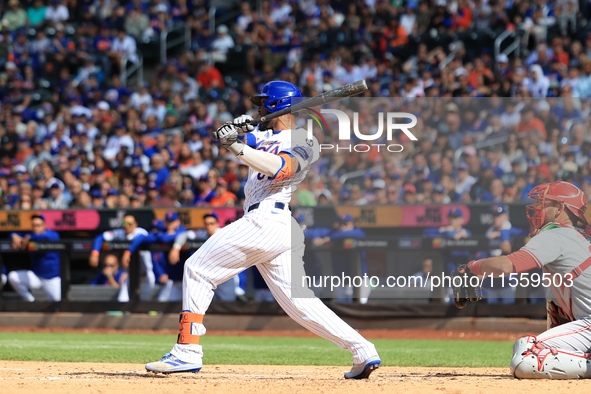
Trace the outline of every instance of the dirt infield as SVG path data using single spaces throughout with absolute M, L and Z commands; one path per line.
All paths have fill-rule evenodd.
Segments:
M 516 380 L 510 376 L 508 368 L 438 368 L 382 366 L 368 380 L 352 381 L 343 379 L 343 373 L 347 371 L 346 367 L 242 365 L 207 365 L 201 372 L 169 375 L 157 375 L 145 372 L 143 364 L 80 363 L 31 362 L 0 361 L 0 393 L 77 393 L 81 392 L 116 393 L 122 392 L 153 393 L 205 392 L 226 393 L 259 393 L 264 392 L 276 394 L 301 392 L 310 393 L 347 393 L 351 392 L 378 393 L 404 392 L 479 393 L 509 393 L 518 392 L 553 393 L 560 392 L 579 393 L 588 392 L 588 381 L 546 381 Z M 466 331 L 423 330 L 366 330 L 360 332 L 369 338 L 494 340 L 511 341 L 519 337 L 522 333 Z M 138 330 L 22 328 L 11 328 L 3 327 L 0 331 L 61 332 L 102 332 L 154 334 L 177 334 L 172 330 Z M 315 336 L 305 331 L 211 331 L 208 335 L 292 336 Z
M 505 393 L 520 392 L 553 393 L 560 392 L 579 393 L 588 392 L 588 381 L 535 381 L 517 380 L 510 377 L 506 368 L 435 368 L 381 367 L 368 380 L 352 381 L 343 379 L 344 367 L 290 366 L 231 366 L 227 365 L 207 366 L 200 372 L 170 375 L 154 375 L 145 371 L 142 365 L 130 364 L 64 363 L 40 362 L 16 362 L 0 361 L 0 393 L 77 393 L 81 392 L 116 393 L 122 392 L 153 393 L 205 392 L 220 393 L 259 393 L 264 392 L 276 394 L 301 392 L 310 393 L 343 393 L 354 392 L 375 393 L 409 392 L 474 393 Z

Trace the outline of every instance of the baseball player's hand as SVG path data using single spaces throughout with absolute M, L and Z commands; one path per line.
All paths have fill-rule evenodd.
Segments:
M 219 128 L 213 132 L 213 136 L 214 140 L 219 141 L 223 146 L 228 146 L 232 144 L 237 141 L 238 133 L 238 128 L 230 123 L 225 123 Z
M 330 237 L 323 237 L 319 238 L 314 238 L 313 241 L 312 240 L 314 246 L 323 246 L 330 242 Z
M 92 254 L 89 258 L 89 265 L 92 267 L 97 267 L 99 263 L 99 255 L 97 254 Z
M 15 249 L 20 249 L 22 246 L 22 242 L 23 238 L 20 236 L 16 234 L 13 234 L 12 237 L 12 247 Z
M 463 309 L 469 301 L 474 303 L 481 299 L 480 292 L 480 280 L 475 274 L 471 272 L 467 265 L 460 265 L 451 273 L 452 286 L 455 304 L 458 309 Z M 458 277 L 461 279 L 456 279 Z
M 21 250 L 23 250 L 23 251 L 27 249 L 30 239 L 30 235 L 27 235 L 21 239 Z
M 123 254 L 121 260 L 121 266 L 124 268 L 128 268 L 131 258 L 131 254 L 130 252 L 126 250 Z
M 239 135 L 241 136 L 254 130 L 254 126 L 250 123 L 254 120 L 253 119 L 250 115 L 241 115 L 233 120 L 233 124 L 237 127 L 238 127 Z
M 163 274 L 158 278 L 158 282 L 161 284 L 166 284 L 169 279 L 169 276 L 167 274 Z
M 180 249 L 173 247 L 170 251 L 168 257 L 169 263 L 173 265 L 179 262 L 180 260 Z
M 464 238 L 468 238 L 468 234 L 466 230 L 464 229 L 463 229 L 456 234 L 455 234 L 453 238 L 456 240 L 458 240 Z
M 501 234 L 500 231 L 493 231 L 488 235 L 488 239 L 495 239 L 499 237 L 500 237 Z

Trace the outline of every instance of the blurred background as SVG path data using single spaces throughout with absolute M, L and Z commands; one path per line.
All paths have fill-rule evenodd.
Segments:
M 423 1 L 217 1 L 11 0 L 0 3 L 0 229 L 6 240 L 2 246 L 3 300 L 14 302 L 23 299 L 8 280 L 11 272 L 31 268 L 44 242 L 29 247 L 33 255 L 15 249 L 11 232 L 33 231 L 31 214 L 42 213 L 46 227 L 59 233 L 62 300 L 126 300 L 120 288 L 131 289 L 127 296 L 137 300 L 179 302 L 173 288 L 182 281 L 182 257 L 208 237 L 208 213 L 222 226 L 241 217 L 247 168 L 211 138 L 212 130 L 242 114 L 257 114 L 248 98 L 269 81 L 279 79 L 295 83 L 307 97 L 365 78 L 370 84 L 364 98 L 387 98 L 401 111 L 417 114 L 416 143 L 398 132 L 390 142 L 405 148 L 396 154 L 373 147 L 366 153 L 325 151 L 291 201 L 292 211 L 307 228 L 307 271 L 328 274 L 342 263 L 354 272 L 380 276 L 441 273 L 477 257 L 510 253 L 524 244 L 529 226 L 524 212 L 528 192 L 538 183 L 560 180 L 572 181 L 591 198 L 591 136 L 589 129 L 591 106 L 591 5 L 586 1 L 497 0 Z M 366 289 L 367 293 L 344 289 L 339 293 L 315 288 L 317 296 L 343 303 L 449 303 L 448 289 L 433 293 L 403 285 L 399 290 Z M 243 302 L 272 300 L 255 270 L 250 270 L 218 298 Z M 544 293 L 528 287 L 515 292 L 488 283 L 489 303 L 537 303 Z M 126 213 L 131 213 L 137 225 L 156 237 L 132 246 L 133 239 L 121 232 L 121 245 L 110 230 L 126 230 Z M 376 106 L 357 104 L 364 133 L 376 132 Z M 339 145 L 336 120 L 326 116 L 328 130 L 314 132 L 321 143 Z M 168 254 L 173 238 L 187 230 L 192 231 L 175 265 Z M 143 271 L 139 252 L 151 249 L 152 275 Z M 42 287 L 32 290 L 36 300 L 48 299 Z M 131 246 L 133 257 L 129 266 L 120 260 Z M 117 267 L 104 261 L 111 250 L 117 259 Z M 114 283 L 107 278 L 112 269 L 121 273 Z M 166 221 L 168 211 L 177 212 L 178 218 Z M 98 262 L 89 256 L 98 244 Z

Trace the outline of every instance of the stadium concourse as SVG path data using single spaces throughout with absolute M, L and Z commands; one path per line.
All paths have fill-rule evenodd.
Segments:
M 211 20 L 212 3 L 198 0 L 149 1 L 11 0 L 0 8 L 0 96 L 2 108 L 0 112 L 0 207 L 4 209 L 123 208 L 172 204 L 178 206 L 241 205 L 247 171 L 211 138 L 211 131 L 236 116 L 255 113 L 248 97 L 259 91 L 264 83 L 277 78 L 295 83 L 308 96 L 363 78 L 369 81 L 368 97 L 514 97 L 518 102 L 482 116 L 453 105 L 446 107 L 444 122 L 431 123 L 426 119 L 420 144 L 406 144 L 402 154 L 323 155 L 297 194 L 293 205 L 406 203 L 502 201 L 506 203 L 523 200 L 535 181 L 569 180 L 579 184 L 590 198 L 591 184 L 589 120 L 591 88 L 591 32 L 588 24 L 591 8 L 587 3 L 522 1 L 518 2 L 416 0 L 406 1 L 332 1 L 218 2 Z M 147 80 L 127 79 L 126 69 L 157 52 L 162 33 L 185 28 L 191 34 L 185 49 L 159 67 Z M 494 38 L 514 32 L 519 51 L 496 54 Z M 366 170 L 368 179 L 360 185 L 342 185 L 338 177 L 355 170 Z M 483 141 L 499 137 L 505 142 L 483 149 Z M 336 141 L 336 127 L 330 127 L 323 142 Z M 568 105 L 551 105 L 553 97 L 567 98 Z M 464 153 L 459 161 L 452 156 L 460 148 Z M 521 105 L 530 97 L 539 99 L 530 105 Z

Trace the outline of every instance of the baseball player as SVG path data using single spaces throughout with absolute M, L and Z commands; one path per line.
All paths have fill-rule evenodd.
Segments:
M 244 216 L 218 231 L 186 261 L 183 286 L 183 310 L 180 315 L 180 334 L 172 350 L 159 361 L 146 364 L 147 371 L 167 373 L 197 371 L 201 370 L 203 351 L 198 339 L 207 332 L 202 321 L 217 286 L 251 266 L 257 266 L 275 298 L 290 317 L 309 330 L 351 352 L 354 360 L 352 370 L 345 374 L 345 378 L 366 379 L 381 363 L 375 347 L 341 319 L 313 295 L 312 291 L 305 289 L 310 298 L 292 298 L 292 269 L 297 271 L 294 275 L 303 275 L 304 236 L 302 229 L 292 217 L 288 205 L 293 193 L 305 177 L 311 165 L 319 156 L 319 145 L 317 139 L 308 139 L 307 131 L 299 128 L 291 129 L 295 122 L 294 115 L 288 114 L 265 122 L 254 128 L 249 124 L 250 116 L 244 115 L 220 127 L 212 136 L 249 166 L 249 176 L 245 188 Z M 300 90 L 293 84 L 281 81 L 272 81 L 263 86 L 262 93 L 250 98 L 258 108 L 260 117 L 290 107 L 292 99 L 302 97 Z
M 2 266 L 2 270 L 0 276 L 0 287 L 3 287 L 7 282 L 7 277 L 6 273 L 7 271 L 5 266 L 3 264 Z
M 485 237 L 490 240 L 500 240 L 499 247 L 488 251 L 484 251 L 477 253 L 476 258 L 482 258 L 490 256 L 497 257 L 511 252 L 511 246 L 512 226 L 508 218 L 508 209 L 504 205 L 501 204 L 492 206 L 491 211 L 493 218 L 493 224 L 489 227 L 485 233 Z M 487 299 L 488 303 L 496 303 L 513 304 L 515 300 L 516 286 L 510 286 L 508 282 L 506 283 L 499 278 L 485 280 L 484 287 L 489 288 Z
M 90 284 L 96 286 L 100 285 L 105 286 L 110 286 L 114 287 L 119 288 L 124 285 L 127 278 L 127 272 L 119 267 L 119 262 L 117 256 L 113 254 L 108 254 L 104 260 L 104 265 L 103 269 L 94 279 Z
M 349 249 L 339 250 L 337 249 L 331 253 L 333 275 L 338 276 L 342 272 L 349 276 L 355 275 L 355 268 L 358 263 L 362 275 L 367 274 L 366 256 L 365 251 L 355 252 Z M 341 214 L 338 219 L 338 227 L 325 236 L 313 240 L 313 244 L 317 246 L 323 246 L 328 243 L 346 239 L 362 239 L 366 238 L 366 234 L 362 229 L 355 226 L 352 216 L 348 214 Z M 343 285 L 335 288 L 338 302 L 353 302 L 353 288 L 349 285 Z M 360 304 L 367 304 L 371 287 L 367 286 L 363 286 L 360 290 Z
M 50 300 L 56 302 L 61 301 L 60 252 L 46 252 L 44 253 L 31 253 L 31 270 L 16 270 L 8 273 L 8 280 L 13 288 L 24 300 L 32 302 L 36 300 L 29 290 L 43 288 Z M 28 245 L 29 241 L 58 241 L 60 238 L 58 233 L 52 230 L 47 229 L 44 216 L 42 215 L 32 215 L 31 220 L 33 230 L 32 233 L 23 234 L 19 233 L 12 233 L 11 238 L 14 247 L 25 250 Z
M 589 355 L 591 351 L 591 270 L 587 269 L 591 266 L 591 231 L 584 215 L 587 208 L 587 200 L 583 192 L 571 183 L 561 181 L 537 185 L 527 196 L 534 200 L 534 204 L 527 206 L 527 215 L 531 225 L 530 241 L 521 249 L 506 256 L 494 257 L 473 261 L 459 268 L 455 274 L 504 276 L 522 273 L 537 267 L 541 268 L 548 279 L 541 282 L 550 290 L 547 294 L 548 330 L 536 336 L 528 335 L 517 340 L 513 347 L 513 357 L 511 363 L 511 372 L 515 378 L 566 379 L 591 378 L 591 367 Z M 455 289 L 456 305 L 463 307 L 469 298 L 476 302 L 474 288 L 469 288 L 467 293 Z
M 174 240 L 171 250 L 169 252 L 168 257 L 169 263 L 177 265 L 180 260 L 180 254 L 182 249 L 188 240 L 205 240 L 214 234 L 218 230 L 220 229 L 219 219 L 216 213 L 212 212 L 204 215 L 203 217 L 205 229 L 187 230 L 177 235 Z M 237 278 L 236 276 L 234 280 L 230 280 L 218 285 L 215 291 L 213 300 L 222 301 L 235 301 L 236 299 L 234 282 Z M 179 299 L 182 299 L 182 280 L 179 289 Z
M 121 261 L 121 266 L 126 269 L 128 268 L 131 255 L 141 243 L 142 239 L 137 237 L 141 235 L 145 236 L 149 233 L 144 229 L 139 227 L 133 215 L 128 214 L 123 217 L 122 228 L 107 231 L 99 235 L 95 238 L 89 261 L 90 267 L 97 267 L 99 262 L 99 252 L 104 242 L 119 241 L 133 241 L 128 250 L 124 251 Z M 147 299 L 151 293 L 155 285 L 155 279 L 150 251 L 139 251 L 140 263 L 141 280 L 140 299 Z M 120 302 L 129 302 L 129 298 L 126 281 L 125 286 L 121 286 L 121 291 L 118 298 Z
M 177 264 L 178 260 L 174 261 L 167 259 L 168 255 L 163 253 L 162 257 L 164 265 L 160 268 L 158 264 L 154 261 L 154 273 L 159 282 L 165 278 L 162 288 L 158 296 L 158 301 L 163 302 L 180 301 L 182 296 L 182 287 L 183 265 Z M 157 243 L 155 242 L 169 243 L 173 242 L 178 236 L 187 232 L 187 230 L 181 223 L 180 218 L 178 213 L 174 211 L 166 211 L 165 218 L 164 229 L 156 233 L 152 232 L 147 235 L 139 237 L 137 242 L 142 243 Z

